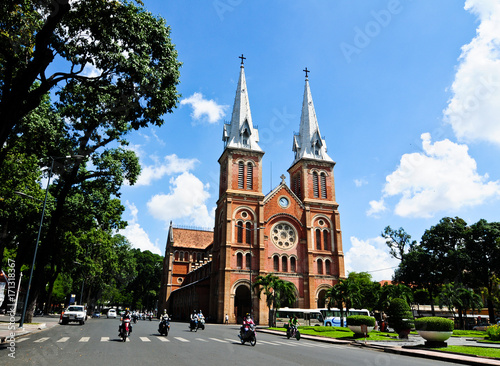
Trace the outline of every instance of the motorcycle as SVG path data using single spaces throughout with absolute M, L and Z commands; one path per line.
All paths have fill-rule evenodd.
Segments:
M 197 328 L 203 330 L 205 329 L 205 319 L 203 316 L 202 318 L 198 320 L 198 323 Z
M 289 339 L 292 337 L 297 338 L 295 339 L 300 340 L 300 333 L 297 328 L 296 326 L 288 326 L 286 334 L 288 339 Z
M 159 324 L 158 332 L 162 335 L 168 336 L 168 333 L 170 329 L 169 319 L 166 317 L 162 317 Z
M 148 316 L 149 321 L 152 321 L 152 314 L 151 312 Z
M 196 320 L 192 320 L 194 319 L 190 320 L 189 328 L 191 332 L 192 331 L 194 330 L 196 332 L 200 326 L 199 327 L 199 322 Z
M 130 327 L 131 329 L 130 323 L 130 319 L 124 319 L 121 326 L 120 331 L 120 337 L 122 338 L 123 342 L 126 342 L 127 337 L 131 336 L 130 335 Z
M 132 314 L 133 323 L 136 324 L 138 320 L 138 315 L 134 314 L 133 316 Z
M 240 333 L 238 336 L 240 339 L 242 345 L 248 342 L 252 345 L 250 346 L 255 346 L 256 342 L 256 338 L 255 325 L 251 324 L 249 325 L 245 325 L 240 328 Z

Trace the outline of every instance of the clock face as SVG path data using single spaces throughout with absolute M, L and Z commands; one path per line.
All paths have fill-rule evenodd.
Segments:
M 281 197 L 279 200 L 279 205 L 284 208 L 288 207 L 289 203 L 288 199 L 285 197 Z

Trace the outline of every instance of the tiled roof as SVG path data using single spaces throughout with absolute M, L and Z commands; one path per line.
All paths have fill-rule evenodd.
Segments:
M 174 247 L 190 248 L 203 250 L 213 243 L 214 233 L 211 231 L 203 231 L 197 230 L 176 228 L 172 228 L 173 234 Z

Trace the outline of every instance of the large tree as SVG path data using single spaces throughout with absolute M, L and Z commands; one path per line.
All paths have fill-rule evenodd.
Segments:
M 132 128 L 136 129 L 152 124 L 159 125 L 163 123 L 161 116 L 174 108 L 178 99 L 176 88 L 179 76 L 177 54 L 169 39 L 169 30 L 163 19 L 154 17 L 143 9 L 141 2 L 98 0 L 77 1 L 59 0 L 19 0 L 0 2 L 0 112 L 0 166 L 2 165 L 7 151 L 13 147 L 18 137 L 14 130 L 21 124 L 26 123 L 25 117 L 39 106 L 44 96 L 57 86 L 75 88 L 91 88 L 94 98 L 88 102 L 95 103 L 104 98 L 99 107 L 105 110 L 110 119 L 118 117 L 129 121 Z
M 1 21 L 8 26 L 2 34 L 2 42 L 16 41 L 0 51 L 0 120 L 5 121 L 0 128 L 0 168 L 9 151 L 14 151 L 38 124 L 33 124 L 29 114 L 37 109 L 47 92 L 58 85 L 51 108 L 55 113 L 57 122 L 56 137 L 39 153 L 40 165 L 47 167 L 54 166 L 57 177 L 53 177 L 49 191 L 45 216 L 27 313 L 28 322 L 38 296 L 56 279 L 63 266 L 64 253 L 77 251 L 82 242 L 78 232 L 98 226 L 103 230 L 122 228 L 123 224 L 113 216 L 123 211 L 123 206 L 114 200 L 124 182 L 134 183 L 140 172 L 139 160 L 132 151 L 126 150 L 125 135 L 132 130 L 163 123 L 163 114 L 173 111 L 179 97 L 176 90 L 180 65 L 176 58 L 177 54 L 169 39 L 169 30 L 163 19 L 156 18 L 134 3 L 127 1 L 90 0 L 83 2 L 60 1 L 21 1 L 2 5 Z M 48 156 L 62 157 L 67 155 L 86 157 L 81 160 L 54 159 Z M 33 247 L 33 241 L 26 241 L 26 247 Z M 37 146 L 37 138 L 31 141 L 31 146 Z M 15 261 L 19 267 L 24 263 Z

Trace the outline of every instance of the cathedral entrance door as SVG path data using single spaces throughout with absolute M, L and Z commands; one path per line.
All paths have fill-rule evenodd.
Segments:
M 234 302 L 234 314 L 235 312 L 237 323 L 241 323 L 246 313 L 251 313 L 251 304 L 250 291 L 247 285 L 241 284 L 236 288 Z

